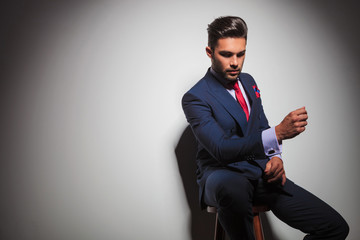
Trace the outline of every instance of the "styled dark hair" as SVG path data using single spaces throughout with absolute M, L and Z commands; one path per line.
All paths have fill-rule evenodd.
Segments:
M 213 22 L 209 24 L 207 29 L 208 33 L 208 46 L 213 50 L 217 44 L 218 39 L 232 37 L 236 37 L 243 38 L 247 39 L 247 30 L 248 32 L 247 26 L 245 22 L 242 18 L 233 16 L 221 16 L 223 17 L 216 18 Z

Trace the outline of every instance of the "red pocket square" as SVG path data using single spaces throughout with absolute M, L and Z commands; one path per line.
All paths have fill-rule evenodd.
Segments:
M 260 91 L 255 84 L 254 86 L 252 86 L 256 95 L 256 98 L 260 98 Z

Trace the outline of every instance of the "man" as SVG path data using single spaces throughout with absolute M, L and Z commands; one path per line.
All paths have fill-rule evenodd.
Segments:
M 260 93 L 254 80 L 249 74 L 241 73 L 246 51 L 247 33 L 246 23 L 240 17 L 221 17 L 214 20 L 208 27 L 208 45 L 205 50 L 211 61 L 211 67 L 203 78 L 185 94 L 182 100 L 183 108 L 188 121 L 198 142 L 197 163 L 197 175 L 200 193 L 200 201 L 203 208 L 207 205 L 217 207 L 220 222 L 231 239 L 254 239 L 252 223 L 252 203 L 259 203 L 267 204 L 276 216 L 289 225 L 302 231 L 307 234 L 304 239 L 345 239 L 349 230 L 347 223 L 336 211 L 315 196 L 295 184 L 290 180 L 286 178 L 281 155 L 283 140 L 292 138 L 303 132 L 307 123 L 307 111 L 304 107 L 289 113 L 279 125 L 270 128 L 262 107 Z

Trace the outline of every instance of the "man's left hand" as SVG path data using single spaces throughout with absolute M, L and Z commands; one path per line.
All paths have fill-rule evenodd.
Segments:
M 283 167 L 283 161 L 278 157 L 273 157 L 267 162 L 266 167 L 264 172 L 265 174 L 265 179 L 266 179 L 268 183 L 276 182 L 281 180 L 281 184 L 284 185 L 286 181 L 286 177 L 284 168 Z

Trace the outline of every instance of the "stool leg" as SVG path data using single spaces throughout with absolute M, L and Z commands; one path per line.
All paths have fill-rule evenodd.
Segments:
M 216 213 L 215 229 L 214 240 L 225 240 L 225 232 L 220 223 L 218 217 L 218 213 Z
M 258 240 L 264 240 L 263 230 L 262 229 L 261 220 L 259 214 L 260 213 L 254 213 L 254 216 L 253 221 L 254 227 L 255 239 Z

